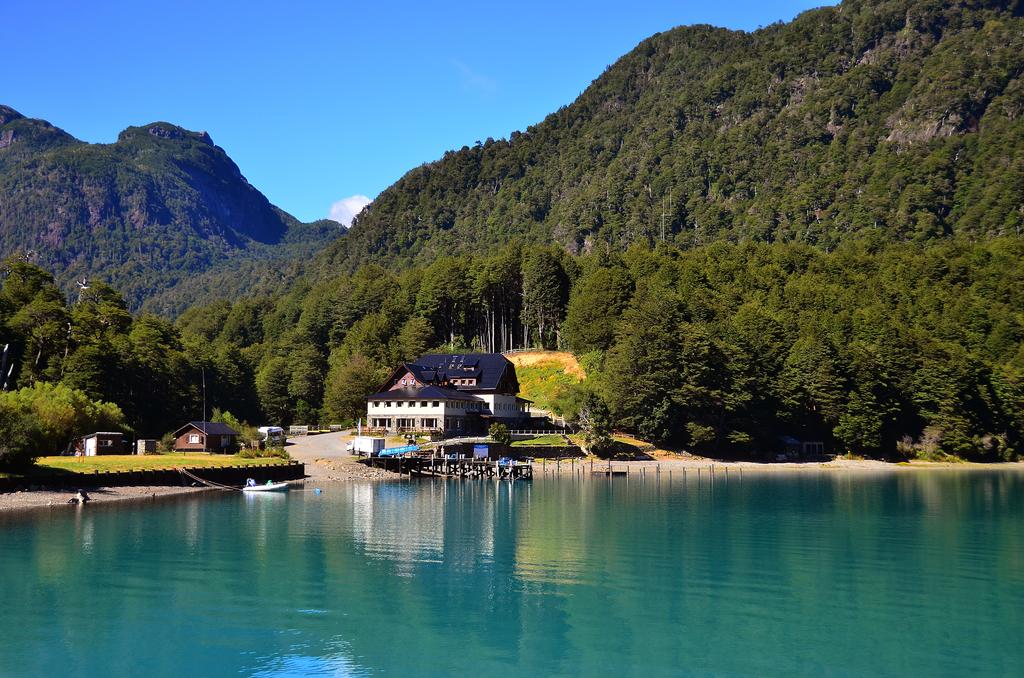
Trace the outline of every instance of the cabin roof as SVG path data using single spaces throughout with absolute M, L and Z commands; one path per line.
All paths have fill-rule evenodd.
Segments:
M 426 386 L 424 387 L 407 387 L 378 393 L 368 396 L 367 400 L 422 400 L 426 399 L 445 400 L 479 401 L 481 399 L 468 393 L 456 390 L 434 386 Z
M 211 422 L 193 421 L 181 427 L 173 433 L 176 437 L 190 428 L 194 428 L 209 435 L 232 435 L 236 436 L 240 434 L 225 423 Z
M 475 354 L 430 354 L 422 356 L 414 361 L 403 363 L 405 367 L 421 382 L 428 383 L 440 380 L 475 378 L 476 384 L 469 390 L 490 390 L 497 389 L 505 372 L 512 363 L 500 353 L 477 353 Z

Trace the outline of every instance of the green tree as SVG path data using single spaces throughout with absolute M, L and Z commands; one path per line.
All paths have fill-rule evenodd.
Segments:
M 210 421 L 213 422 L 226 424 L 234 430 L 239 433 L 238 443 L 243 447 L 247 447 L 252 443 L 260 440 L 258 428 L 253 426 L 246 422 L 241 420 L 228 411 L 223 411 L 218 408 L 214 408 Z
M 661 287 L 646 287 L 639 289 L 630 306 L 624 313 L 615 344 L 611 349 L 606 364 L 608 402 L 614 416 L 627 430 L 635 431 L 648 440 L 660 443 L 681 439 L 682 429 L 679 406 L 675 398 L 683 376 L 680 357 L 685 349 L 678 331 L 682 321 L 678 300 L 672 291 Z
M 836 351 L 828 342 L 818 337 L 809 336 L 799 338 L 791 347 L 780 375 L 777 388 L 786 411 L 799 431 L 817 437 L 828 435 L 837 424 L 844 410 L 846 384 L 839 366 Z
M 23 464 L 40 455 L 64 453 L 76 438 L 100 430 L 123 430 L 125 426 L 124 416 L 119 407 L 111 403 L 93 401 L 84 393 L 61 384 L 39 382 L 29 387 L 24 387 L 16 391 L 0 392 L 0 424 L 9 428 L 0 432 L 5 436 L 10 433 L 10 441 L 3 456 L 8 464 Z
M 478 265 L 474 280 L 474 301 L 479 311 L 478 326 L 480 345 L 490 352 L 510 350 L 514 345 L 521 309 L 522 276 L 521 271 L 521 249 L 514 243 L 495 255 L 487 258 Z
M 568 304 L 563 330 L 567 346 L 578 355 L 595 350 L 608 350 L 613 343 L 619 319 L 632 294 L 632 281 L 625 267 L 615 265 L 607 267 L 601 266 L 583 274 L 574 287 Z
M 36 445 L 35 440 L 39 435 L 37 426 L 32 413 L 22 408 L 0 403 L 0 469 L 7 470 L 21 470 L 31 466 L 42 451 Z
M 18 308 L 7 320 L 7 329 L 20 338 L 23 349 L 23 358 L 21 362 L 20 379 L 22 383 L 32 383 L 43 376 L 50 360 L 60 355 L 70 340 L 71 323 L 63 299 L 55 286 L 47 285 L 42 287 L 32 298 Z
M 289 375 L 287 391 L 291 400 L 296 403 L 296 416 L 303 420 L 316 420 L 321 405 L 324 386 L 324 374 L 326 370 L 326 362 L 315 345 L 303 342 L 291 346 L 288 352 L 288 371 Z M 300 417 L 298 403 L 304 403 Z
M 508 428 L 504 423 L 496 422 L 491 424 L 488 430 L 488 436 L 495 442 L 502 445 L 507 445 L 511 444 L 512 440 L 511 434 Z
M 366 398 L 377 390 L 387 374 L 364 355 L 345 356 L 332 356 L 332 364 L 327 377 L 324 395 L 324 406 L 325 416 L 333 423 L 350 423 L 366 415 Z
M 416 300 L 416 312 L 428 320 L 435 331 L 435 337 L 440 342 L 446 342 L 450 346 L 456 345 L 457 339 L 464 338 L 472 303 L 471 288 L 466 268 L 462 260 L 453 258 L 443 258 L 425 269 Z
M 291 379 L 288 360 L 279 356 L 270 359 L 263 365 L 257 374 L 256 381 L 256 386 L 261 408 L 270 421 L 283 426 L 291 424 L 294 413 L 294 405 L 289 395 L 288 386 Z
M 611 412 L 601 397 L 592 391 L 586 391 L 581 402 L 575 418 L 583 437 L 585 453 L 601 456 L 611 451 L 613 443 L 612 434 L 612 421 Z
M 411 361 L 425 354 L 430 346 L 430 341 L 433 331 L 428 321 L 421 317 L 414 317 L 409 319 L 404 323 L 395 339 L 395 346 L 393 353 L 396 358 L 395 362 Z
M 533 336 L 537 346 L 544 348 L 557 347 L 558 341 L 559 329 L 568 295 L 569 281 L 558 257 L 549 248 L 535 248 L 527 251 L 523 259 L 522 272 L 522 320 L 524 331 L 524 344 L 530 345 L 529 335 L 535 330 Z

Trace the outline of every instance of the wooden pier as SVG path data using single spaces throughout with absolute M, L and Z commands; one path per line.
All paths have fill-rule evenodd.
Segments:
M 501 462 L 494 460 L 463 458 L 451 458 L 424 456 L 406 456 L 404 457 L 371 457 L 365 462 L 371 467 L 384 469 L 413 477 L 452 477 L 474 479 L 533 480 L 533 466 L 531 462 L 514 460 Z

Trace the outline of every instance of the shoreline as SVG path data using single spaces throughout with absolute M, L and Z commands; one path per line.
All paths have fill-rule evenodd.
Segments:
M 665 457 L 646 460 L 613 460 L 609 463 L 615 471 L 625 470 L 629 473 L 655 473 L 659 467 L 663 471 L 670 470 L 712 472 L 736 470 L 768 472 L 838 470 L 851 471 L 915 471 L 938 470 L 1011 470 L 1024 471 L 1024 461 L 983 463 L 971 462 L 937 462 L 921 461 L 893 462 L 865 459 L 833 459 L 828 461 L 784 462 L 728 461 L 697 457 L 678 458 Z M 553 461 L 534 460 L 535 472 L 552 474 L 577 472 L 581 466 L 589 473 L 592 469 L 595 473 L 608 469 L 609 460 L 594 458 L 562 460 L 560 464 Z
M 1024 461 L 985 463 L 965 462 L 888 462 L 876 460 L 836 459 L 825 462 L 778 462 L 722 461 L 696 457 L 692 458 L 660 458 L 638 461 L 628 460 L 610 462 L 615 472 L 625 471 L 627 475 L 655 475 L 674 472 L 723 473 L 748 471 L 765 473 L 821 471 L 891 472 L 951 470 L 978 471 L 1024 471 Z M 309 485 L 318 482 L 384 482 L 408 480 L 408 476 L 363 465 L 355 457 L 306 458 L 306 477 L 288 482 L 298 485 Z M 219 490 L 208 487 L 157 486 L 124 486 L 120 487 L 104 487 L 88 490 L 91 504 L 110 504 L 122 502 L 144 502 L 170 497 L 189 495 Z M 0 514 L 36 510 L 78 506 L 67 501 L 76 494 L 75 490 L 48 490 L 39 489 L 0 493 Z M 582 459 L 556 461 L 534 460 L 536 478 L 599 474 L 608 468 L 608 460 Z
M 209 487 L 159 486 L 121 486 L 119 487 L 102 487 L 86 490 L 90 498 L 89 504 L 111 504 L 121 502 L 143 502 L 169 497 L 200 493 L 215 490 Z M 76 495 L 77 490 L 55 490 L 37 489 L 0 493 L 0 514 L 10 513 L 28 510 L 77 507 L 77 504 L 71 504 L 67 501 Z

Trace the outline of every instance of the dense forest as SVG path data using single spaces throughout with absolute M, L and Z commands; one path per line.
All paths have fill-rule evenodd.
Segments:
M 111 428 L 132 431 L 141 436 L 157 437 L 203 415 L 203 378 L 209 402 L 230 402 L 241 414 L 256 417 L 259 411 L 253 391 L 251 366 L 235 350 L 208 346 L 194 337 L 183 336 L 170 322 L 150 314 L 138 316 L 130 314 L 123 296 L 102 282 L 81 290 L 70 304 L 48 272 L 17 257 L 3 263 L 0 293 L 0 346 L 3 350 L 0 401 L 0 461 L 64 451 L 74 435 Z
M 845 240 L 921 241 L 958 235 L 985 237 L 1020 234 L 1024 221 L 1024 10 L 1019 0 L 847 0 L 750 33 L 705 26 L 680 27 L 654 35 L 606 69 L 575 101 L 508 139 L 485 139 L 410 171 L 373 201 L 345 237 L 334 222 L 301 223 L 269 203 L 209 135 L 162 122 L 126 129 L 114 144 L 86 144 L 54 126 L 0 105 L 0 257 L 27 252 L 70 294 L 80 278 L 103 280 L 123 292 L 129 307 L 174 317 L 191 305 L 248 293 L 281 294 L 305 274 L 315 281 L 374 262 L 389 266 L 426 265 L 441 257 L 493 251 L 515 236 L 559 245 L 572 254 L 658 242 L 690 249 L 715 242 L 801 242 L 828 250 Z
M 1024 451 L 1024 66 L 1024 5 L 1006 0 L 849 0 L 749 34 L 697 25 L 656 34 L 609 68 L 572 104 L 507 140 L 480 142 L 408 173 L 358 217 L 348 235 L 301 262 L 326 236 L 323 225 L 299 225 L 267 203 L 209 137 L 162 123 L 127 130 L 112 146 L 82 144 L 56 128 L 0 107 L 0 216 L 6 260 L 0 292 L 0 341 L 5 348 L 0 427 L 26 429 L 40 412 L 77 413 L 154 438 L 201 414 L 204 379 L 208 403 L 244 421 L 281 424 L 352 421 L 390 366 L 429 350 L 500 351 L 523 347 L 567 348 L 580 357 L 590 378 L 560 395 L 555 408 L 571 420 L 609 422 L 654 443 L 711 455 L 770 455 L 782 436 L 824 441 L 830 450 L 890 458 L 953 456 L 990 460 L 1018 458 Z M 61 446 L 59 434 L 4 435 L 1 446 Z M 99 270 L 111 282 L 73 283 Z
M 962 233 L 982 237 L 1020 233 L 1024 220 L 1024 16 L 1018 0 L 847 0 L 839 5 L 805 12 L 791 22 L 748 33 L 703 26 L 681 27 L 650 37 L 606 70 L 575 102 L 509 139 L 486 139 L 410 171 L 357 218 L 348 237 L 333 244 L 320 262 L 322 271 L 353 270 L 369 260 L 401 264 L 496 247 L 515 234 L 559 244 L 575 254 L 608 245 L 621 251 L 632 244 L 664 242 L 689 247 L 716 242 L 803 242 L 830 249 L 843 240 L 861 237 L 916 241 Z
M 317 246 L 339 236 L 341 229 L 334 221 L 303 224 L 277 208 L 247 182 L 236 165 L 208 135 L 161 122 L 124 130 L 114 144 L 86 144 L 44 121 L 28 118 L 8 107 L 0 105 L 0 258 L 20 253 L 58 275 L 58 283 L 67 292 L 73 291 L 78 280 L 100 279 L 118 287 L 133 310 L 141 306 L 165 314 L 175 314 L 191 303 L 250 289 L 254 283 L 266 285 L 286 279 L 290 268 L 284 262 L 310 255 Z
M 780 435 L 826 441 L 831 450 L 884 457 L 953 455 L 974 459 L 1014 459 L 1021 453 L 1024 409 L 1024 239 L 1013 237 L 974 242 L 844 244 L 829 252 L 800 243 L 718 244 L 690 250 L 635 245 L 622 254 L 609 250 L 574 257 L 558 247 L 510 244 L 493 255 L 440 259 L 430 265 L 393 272 L 373 265 L 271 298 L 253 297 L 189 309 L 174 326 L 152 315 L 132 316 L 115 290 L 98 285 L 67 305 L 47 273 L 23 261 L 8 261 L 0 294 L 0 321 L 11 341 L 9 391 L 55 382 L 123 410 L 125 426 L 154 438 L 199 415 L 204 374 L 209 403 L 251 422 L 351 422 L 365 411 L 364 400 L 395 363 L 430 350 L 499 350 L 527 346 L 569 349 L 581 356 L 590 378 L 562 394 L 556 409 L 573 419 L 585 408 L 601 407 L 619 428 L 654 442 L 710 455 L 758 455 L 777 449 Z

